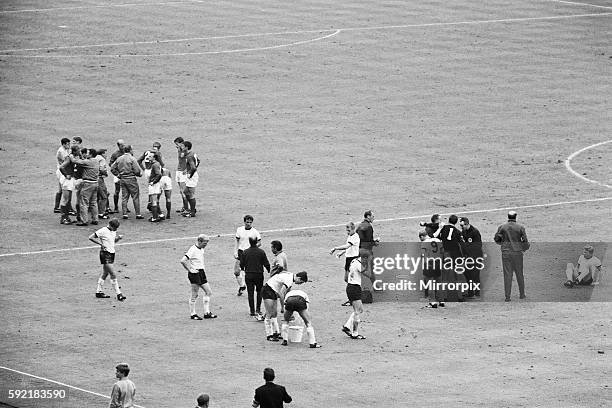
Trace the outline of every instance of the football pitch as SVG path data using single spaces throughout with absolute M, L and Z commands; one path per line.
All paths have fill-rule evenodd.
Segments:
M 525 269 L 528 301 L 501 302 L 497 295 L 431 310 L 421 302 L 376 302 L 366 305 L 360 332 L 368 339 L 353 341 L 339 330 L 348 317 L 342 261 L 329 255 L 329 249 L 345 242 L 344 223 L 360 221 L 366 208 L 375 212 L 374 231 L 385 242 L 415 242 L 422 222 L 435 213 L 466 215 L 488 243 L 513 208 L 534 243 L 578 243 L 555 260 L 574 263 L 584 243 L 609 242 L 612 225 L 612 1 L 598 0 L 582 2 L 552 0 L 484 1 L 279 1 L 5 0 L 0 5 L 0 231 L 0 403 L 13 407 L 106 407 L 117 363 L 129 363 L 140 407 L 192 407 L 199 392 L 210 393 L 213 407 L 250 406 L 255 388 L 263 384 L 262 369 L 271 366 L 294 399 L 290 407 L 600 407 L 612 405 L 612 308 L 608 302 L 553 302 L 529 283 L 547 281 L 561 294 L 565 271 L 526 252 Z M 122 221 L 115 265 L 126 301 L 93 297 L 100 268 L 97 250 L 86 238 L 97 228 L 60 225 L 52 209 L 57 186 L 55 153 L 62 137 L 82 136 L 84 147 L 114 149 L 116 139 L 125 139 L 138 155 L 158 140 L 168 168 L 176 169 L 175 137 L 190 140 L 202 161 L 197 191 L 198 213 L 194 220 L 177 216 L 158 224 L 132 219 Z M 245 214 L 251 214 L 270 258 L 269 241 L 282 240 L 291 272 L 307 270 L 311 281 L 305 285 L 320 349 L 309 349 L 306 342 L 285 347 L 265 340 L 263 325 L 249 317 L 246 296 L 237 297 L 233 268 L 234 234 Z M 188 308 L 189 285 L 179 260 L 201 232 L 213 237 L 204 252 L 216 320 L 191 321 Z M 63 390 L 63 398 L 8 398 L 10 390 Z M 612 255 L 608 252 L 599 293 L 610 293 Z M 179 191 L 174 183 L 173 209 L 180 208 Z M 146 203 L 145 182 L 141 180 L 141 204 Z

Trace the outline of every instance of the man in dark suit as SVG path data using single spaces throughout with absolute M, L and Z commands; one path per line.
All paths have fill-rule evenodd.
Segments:
M 523 270 L 523 252 L 529 249 L 530 245 L 528 241 L 524 227 L 516 222 L 517 214 L 514 210 L 508 213 L 508 221 L 499 227 L 494 237 L 494 241 L 501 246 L 502 260 L 504 280 L 505 297 L 505 301 L 509 303 L 511 294 L 513 273 L 516 273 L 517 282 L 519 287 L 520 299 L 526 299 Z
M 250 247 L 242 253 L 240 261 L 240 268 L 245 271 L 245 280 L 247 288 L 249 306 L 251 316 L 258 321 L 263 321 L 264 319 L 261 313 L 262 294 L 262 290 L 264 282 L 264 267 L 269 274 L 271 267 L 264 250 L 258 247 L 259 241 L 256 237 L 249 237 Z M 257 291 L 257 303 L 254 302 L 254 292 Z
M 292 397 L 287 392 L 284 386 L 278 385 L 273 382 L 275 375 L 273 368 L 265 368 L 263 372 L 263 376 L 266 383 L 265 385 L 261 386 L 256 389 L 254 399 L 252 405 L 253 408 L 261 407 L 262 408 L 283 408 L 283 403 L 289 403 L 292 401 Z

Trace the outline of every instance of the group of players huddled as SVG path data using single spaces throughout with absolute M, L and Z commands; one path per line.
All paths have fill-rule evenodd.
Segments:
M 160 142 L 154 142 L 151 149 L 145 151 L 136 159 L 132 146 L 119 139 L 117 143 L 117 149 L 107 161 L 107 149 L 82 148 L 82 138 L 77 136 L 72 139 L 63 138 L 56 154 L 57 166 L 58 189 L 55 196 L 54 212 L 61 214 L 60 222 L 63 226 L 75 223 L 70 216 L 76 216 L 76 225 L 83 226 L 90 224 L 97 225 L 99 219 L 108 219 L 110 214 L 119 213 L 119 197 L 121 193 L 121 211 L 123 219 L 129 219 L 128 200 L 132 198 L 136 219 L 145 219 L 140 210 L 140 192 L 138 177 L 144 176 L 148 191 L 148 201 L 147 208 L 151 213 L 150 222 L 158 222 L 171 217 L 171 203 L 172 183 L 171 172 L 163 164 Z M 179 186 L 183 205 L 177 212 L 186 217 L 196 217 L 195 189 L 198 183 L 198 168 L 200 161 L 198 157 L 192 150 L 192 143 L 178 137 L 173 141 L 178 151 L 178 163 L 175 180 Z M 113 208 L 112 210 L 105 179 L 112 176 L 114 185 Z M 163 192 L 165 199 L 165 214 L 161 207 L 160 196 Z M 75 205 L 73 206 L 73 191 Z

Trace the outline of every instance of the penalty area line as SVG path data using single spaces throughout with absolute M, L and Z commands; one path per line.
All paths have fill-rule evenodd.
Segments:
M 440 215 L 485 213 L 511 210 L 535 208 L 541 208 L 589 203 L 608 201 L 612 200 L 612 196 L 608 197 L 589 199 L 565 201 L 549 203 L 534 204 L 471 210 L 459 210 L 440 213 Z M 99 248 L 99 246 L 87 246 L 83 247 L 64 248 L 24 252 L 19 252 L 0 254 L 0 258 L 23 255 L 33 255 L 83 250 Z M 260 233 L 267 233 L 290 232 L 318 229 L 337 228 L 345 226 L 346 222 L 339 224 L 332 224 L 284 228 L 261 230 Z M 190 236 L 186 237 L 177 237 L 119 243 L 115 246 L 146 245 L 156 243 L 189 240 L 193 240 L 197 238 L 196 236 Z M 391 222 L 430 217 L 430 213 L 426 215 L 414 215 L 382 219 L 376 220 L 377 223 Z M 211 238 L 228 237 L 236 236 L 232 233 L 216 234 L 212 233 L 208 234 Z
M 94 395 L 108 399 L 110 399 L 110 397 L 106 395 L 74 386 L 57 381 L 27 373 L 17 370 L 2 366 L 0 366 L 0 370 L 1 369 L 37 379 L 55 384 L 61 386 L 69 388 Z M 146 408 L 139 405 L 134 405 L 134 407 L 139 408 Z

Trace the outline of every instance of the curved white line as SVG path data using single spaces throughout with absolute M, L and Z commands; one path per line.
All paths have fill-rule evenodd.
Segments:
M 275 36 L 298 34 L 307 34 L 312 33 L 331 32 L 335 30 L 331 29 L 328 29 L 326 30 L 314 30 L 292 31 L 277 32 L 257 33 L 218 36 L 202 37 L 196 37 L 176 39 L 142 41 L 122 42 L 66 46 L 43 47 L 39 48 L 12 49 L 0 50 L 0 53 L 35 51 L 49 51 L 56 50 L 79 49 L 103 47 L 108 47 L 132 45 L 143 45 L 160 44 L 175 43 L 195 41 L 203 41 L 223 39 L 248 38 L 254 37 Z
M 312 39 L 285 44 L 265 47 L 247 48 L 231 50 L 212 51 L 202 52 L 172 53 L 148 54 L 121 54 L 105 55 L 101 54 L 83 55 L 26 55 L 4 54 L 0 54 L 0 57 L 12 57 L 35 58 L 80 58 L 87 57 L 110 58 L 118 58 L 149 57 L 172 56 L 189 56 L 208 55 L 225 54 L 246 52 L 270 50 L 305 44 L 323 40 L 330 38 L 338 34 L 343 30 L 337 28 L 333 33 Z M 331 30 L 322 30 L 326 32 Z
M 124 55 L 120 54 L 106 55 L 37 55 L 5 54 L 10 52 L 66 49 L 96 47 L 128 45 L 133 44 L 147 44 L 181 42 L 215 39 L 249 37 L 290 34 L 301 34 L 332 31 L 332 29 L 321 29 L 319 30 L 289 31 L 285 32 L 254 34 L 235 35 L 212 37 L 199 37 L 170 40 L 161 40 L 141 42 L 97 44 L 93 45 L 40 48 L 4 50 L 0 50 L 0 57 L 35 58 L 65 58 L 88 57 L 142 57 L 165 56 L 204 55 L 263 50 L 279 48 L 282 46 L 210 52 L 196 53 L 174 53 L 152 54 L 138 54 Z M 396 29 L 427 27 L 441 27 L 461 25 L 468 25 L 502 23 L 554 20 L 574 18 L 607 16 L 612 15 L 612 11 L 611 12 L 596 13 L 569 15 L 536 17 L 481 20 L 453 22 L 426 23 L 418 24 L 363 27 L 350 27 L 337 29 L 332 35 L 311 40 L 304 42 L 300 42 L 284 45 L 282 47 L 287 46 L 296 45 L 328 38 L 343 31 L 391 30 Z
M 612 185 L 607 184 L 594 180 L 588 178 L 577 172 L 573 169 L 571 165 L 571 161 L 576 157 L 582 153 L 586 151 L 612 142 L 612 139 L 607 141 L 601 142 L 587 146 L 571 154 L 565 161 L 565 166 L 568 171 L 575 176 L 587 182 L 594 184 L 600 185 L 600 186 L 612 189 Z

